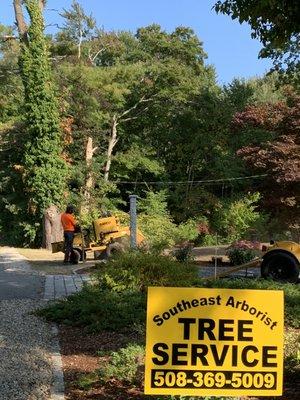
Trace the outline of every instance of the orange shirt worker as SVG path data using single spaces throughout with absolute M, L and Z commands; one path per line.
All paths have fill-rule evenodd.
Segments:
M 77 224 L 75 219 L 74 214 L 75 209 L 73 205 L 68 205 L 65 212 L 61 216 L 61 222 L 63 227 L 64 233 L 64 240 L 65 252 L 64 263 L 68 263 L 71 262 L 71 255 L 73 251 L 74 231 L 75 233 L 76 224 Z

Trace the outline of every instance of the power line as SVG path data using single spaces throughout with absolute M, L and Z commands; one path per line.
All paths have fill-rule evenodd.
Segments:
M 265 174 L 261 174 L 263 175 L 255 175 L 243 177 L 237 177 L 223 178 L 217 179 L 190 181 L 111 181 L 111 183 L 120 184 L 124 184 L 143 185 L 147 184 L 152 185 L 171 185 L 192 184 L 198 184 L 203 183 L 201 184 L 212 183 L 221 183 L 225 182 L 236 181 L 252 179 L 267 177 L 269 175 Z

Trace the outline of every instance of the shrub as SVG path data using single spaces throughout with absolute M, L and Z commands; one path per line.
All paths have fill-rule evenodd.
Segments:
M 188 240 L 193 240 L 198 236 L 197 222 L 191 219 L 179 225 L 175 224 L 168 210 L 165 191 L 161 191 L 156 193 L 152 192 L 148 192 L 146 198 L 141 200 L 139 209 L 141 211 L 138 218 L 138 223 L 139 227 L 145 236 L 152 249 L 162 250 L 173 246 L 177 243 Z
M 87 330 L 93 332 L 106 331 L 125 331 L 129 330 L 133 331 L 140 330 L 138 325 L 145 325 L 146 296 L 142 293 L 126 292 L 121 293 L 98 290 L 99 288 L 91 286 L 85 286 L 82 291 L 71 296 L 66 299 L 50 305 L 36 313 L 48 320 L 74 326 L 82 326 Z
M 239 239 L 245 235 L 251 227 L 255 227 L 261 217 L 261 216 L 257 210 L 257 203 L 260 198 L 260 193 L 255 193 L 253 194 L 247 195 L 241 198 L 237 198 L 223 201 L 221 205 L 212 216 L 212 226 L 221 238 L 226 238 L 227 242 L 231 242 Z
M 122 348 L 115 352 L 111 352 L 110 356 L 110 360 L 106 363 L 101 365 L 99 372 L 100 379 L 106 382 L 112 378 L 118 379 L 127 383 L 132 384 L 136 384 L 141 385 L 143 380 L 144 371 L 144 367 L 145 351 L 144 346 L 136 344 L 130 344 L 123 348 Z
M 190 243 L 185 243 L 185 244 L 177 248 L 172 252 L 177 261 L 182 262 L 190 262 L 194 261 L 194 258 L 192 252 L 193 245 Z
M 195 281 L 197 281 L 198 273 L 197 266 L 191 263 L 181 263 L 169 257 L 153 253 L 146 253 L 139 251 L 129 251 L 109 260 L 107 264 L 101 268 L 101 269 L 96 275 L 99 285 L 102 290 L 107 289 L 118 292 L 129 290 L 134 291 L 144 291 L 147 286 L 192 286 Z
M 287 329 L 285 333 L 284 347 L 285 359 L 285 369 L 290 373 L 297 369 L 300 369 L 300 336 L 299 332 L 293 329 Z
M 232 265 L 240 265 L 248 262 L 252 260 L 257 256 L 257 252 L 260 248 L 260 243 L 258 242 L 253 242 L 242 240 L 239 241 L 234 243 L 229 247 L 227 249 L 227 254 Z

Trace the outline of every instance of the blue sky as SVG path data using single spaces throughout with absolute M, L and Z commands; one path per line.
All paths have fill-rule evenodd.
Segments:
M 138 27 L 144 26 L 154 23 L 159 23 L 166 31 L 171 31 L 177 26 L 181 25 L 192 27 L 203 42 L 204 49 L 208 55 L 207 63 L 214 64 L 219 83 L 228 83 L 235 77 L 247 78 L 264 74 L 271 67 L 271 61 L 258 59 L 258 53 L 261 47 L 259 41 L 250 38 L 250 30 L 247 24 L 242 25 L 226 16 L 216 14 L 212 7 L 215 1 L 207 0 L 150 0 L 146 1 L 136 0 L 79 0 L 88 14 L 92 12 L 97 21 L 98 26 L 102 26 L 106 30 L 128 30 L 135 32 Z M 58 11 L 64 7 L 68 9 L 73 0 L 48 0 L 45 14 L 47 24 L 61 23 Z M 1 23 L 13 25 L 14 19 L 12 0 L 1 0 L 0 19 Z M 54 30 L 49 26 L 48 30 Z

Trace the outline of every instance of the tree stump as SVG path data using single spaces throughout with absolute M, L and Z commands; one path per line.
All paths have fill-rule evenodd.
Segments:
M 60 219 L 61 213 L 55 205 L 52 205 L 46 209 L 44 213 L 44 218 L 43 241 L 43 247 L 51 251 L 51 242 L 58 242 L 63 241 L 63 229 L 61 223 L 61 217 Z

